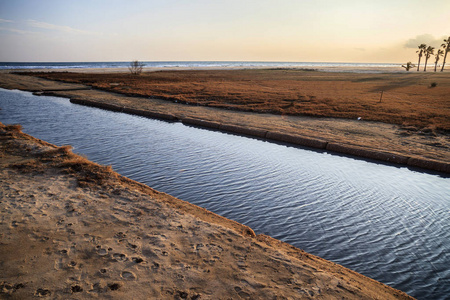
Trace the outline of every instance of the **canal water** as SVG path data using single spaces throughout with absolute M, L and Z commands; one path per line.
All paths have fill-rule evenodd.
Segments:
M 401 290 L 419 299 L 445 299 L 450 293 L 450 179 L 444 175 L 423 173 L 403 167 L 381 164 L 266 141 L 186 126 L 180 123 L 171 123 L 71 104 L 68 99 L 53 97 L 39 97 L 27 92 L 0 90 L 0 122 L 6 124 L 21 123 L 26 133 L 57 145 L 72 144 L 75 153 L 83 154 L 91 160 L 111 167 L 121 174 L 172 195 L 249 226 L 257 233 L 264 233 Z

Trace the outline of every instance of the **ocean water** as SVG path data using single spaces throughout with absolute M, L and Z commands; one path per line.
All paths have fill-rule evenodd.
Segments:
M 323 71 L 346 71 L 362 73 L 397 72 L 402 72 L 401 64 L 385 63 L 342 63 L 320 62 L 268 62 L 246 61 L 143 61 L 145 68 L 228 68 L 300 68 L 313 69 Z M 65 69 L 96 68 L 127 68 L 131 62 L 0 62 L 0 70 L 13 69 L 48 69 L 52 70 Z
M 0 90 L 0 122 L 8 124 L 21 123 L 26 133 L 58 145 L 71 144 L 75 152 L 86 155 L 91 160 L 111 167 L 121 174 L 179 198 L 249 226 L 257 233 L 264 233 L 406 292 L 419 299 L 450 299 L 450 178 L 444 175 L 421 173 L 406 167 L 375 163 L 308 149 L 272 143 L 266 141 L 186 126 L 179 122 L 166 122 L 73 104 L 68 99 L 53 97 L 39 97 L 27 92 Z

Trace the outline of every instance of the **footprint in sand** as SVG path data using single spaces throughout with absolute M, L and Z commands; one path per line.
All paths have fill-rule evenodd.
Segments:
M 133 257 L 132 260 L 133 262 L 138 263 L 138 264 L 143 262 L 143 259 L 138 257 Z
M 63 264 L 62 259 L 59 259 L 55 261 L 54 268 L 56 270 L 61 270 L 63 268 Z
M 108 287 L 110 290 L 115 291 L 113 290 L 118 290 L 120 288 L 120 284 L 116 283 L 111 283 L 113 284 L 109 284 Z
M 122 232 L 119 232 L 115 234 L 114 237 L 120 239 L 124 239 L 126 236 L 126 234 Z
M 105 256 L 109 253 L 108 252 L 106 249 L 102 248 L 99 248 L 101 249 L 98 249 L 97 254 L 101 256 Z
M 234 288 L 236 292 L 239 296 L 241 298 L 246 299 L 250 299 L 250 294 L 247 293 L 240 288 L 240 287 L 237 286 Z
M 246 263 L 244 262 L 246 261 L 239 260 L 241 261 L 237 261 L 236 263 L 238 267 L 239 268 L 243 270 L 244 270 L 248 267 Z
M 113 257 L 116 261 L 121 261 L 123 262 L 128 260 L 127 256 L 125 254 L 119 253 L 115 253 L 114 252 Z
M 70 261 L 67 266 L 71 268 L 73 268 L 78 264 L 74 261 Z
M 100 274 L 104 275 L 105 274 L 109 271 L 108 270 L 104 268 L 103 268 L 99 270 Z
M 128 271 L 124 271 L 121 273 L 121 277 L 126 280 L 134 280 L 136 279 L 136 275 L 133 273 Z
M 41 288 L 40 288 L 35 291 L 35 296 L 40 297 L 50 296 L 51 294 L 50 290 Z
M 71 288 L 71 292 L 74 293 L 82 292 L 83 290 L 83 288 L 78 285 L 73 286 Z
M 129 242 L 127 246 L 133 249 L 137 249 L 139 247 L 137 245 L 130 243 Z
M 26 285 L 22 283 L 14 284 L 10 284 L 6 282 L 1 282 L 0 285 L 0 294 L 5 294 L 10 295 L 19 289 L 26 287 L 24 286 Z

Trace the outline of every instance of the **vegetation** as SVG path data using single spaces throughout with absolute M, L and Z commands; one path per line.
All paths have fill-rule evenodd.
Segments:
M 419 71 L 420 66 L 420 62 L 423 55 L 423 53 L 426 49 L 426 44 L 421 44 L 418 46 L 419 50 L 415 52 L 418 53 L 419 58 L 418 60 L 417 71 Z
M 142 73 L 143 67 L 146 65 L 137 60 L 130 62 L 129 70 L 132 75 L 138 75 Z
M 406 65 L 402 65 L 402 67 L 406 69 L 406 71 L 408 71 L 412 68 L 416 66 L 410 62 L 407 62 Z
M 440 56 L 442 56 L 444 52 L 442 49 L 438 49 L 438 51 L 435 56 L 435 66 L 434 71 L 435 73 L 437 69 L 437 65 L 440 58 Z
M 86 84 L 96 88 L 126 95 L 160 99 L 183 104 L 213 107 L 230 110 L 287 115 L 305 115 L 317 117 L 331 117 L 353 119 L 360 117 L 364 120 L 379 121 L 387 123 L 450 131 L 448 96 L 450 92 L 450 74 L 431 74 L 427 73 L 415 74 L 406 77 L 401 74 L 370 74 L 311 72 L 292 69 L 281 69 L 279 70 L 206 70 L 146 72 L 138 76 L 131 76 L 121 73 L 104 74 L 60 73 L 29 73 L 30 75 L 69 82 Z M 147 106 L 146 101 L 136 98 L 144 110 Z M 439 83 L 438 88 L 429 88 L 432 82 Z M 381 90 L 383 93 L 382 103 L 379 102 Z M 109 83 L 121 83 L 116 86 Z
M 441 71 L 441 73 L 444 69 L 445 64 L 446 60 L 446 58 L 449 51 L 450 53 L 450 36 L 446 39 L 444 39 L 444 43 L 441 46 L 441 48 L 442 46 L 445 52 L 442 66 Z
M 425 61 L 424 72 L 426 72 L 427 63 L 429 58 L 434 54 L 434 50 L 435 48 L 431 46 L 429 46 L 425 49 L 424 53 L 425 57 Z
M 428 60 L 434 53 L 435 47 L 429 46 L 423 43 L 418 46 L 418 50 L 415 52 L 418 53 L 418 58 L 417 71 L 421 70 L 420 69 L 420 63 L 423 55 L 425 57 L 424 72 L 426 71 Z M 445 65 L 448 52 L 450 52 L 450 36 L 446 39 L 444 39 L 444 43 L 441 45 L 442 49 L 438 49 L 437 53 L 435 55 L 435 65 L 434 72 L 438 71 L 437 70 L 437 65 L 439 61 L 441 56 L 444 56 L 443 63 L 442 62 L 441 72 L 443 72 Z M 402 65 L 408 72 L 413 66 L 409 61 L 406 65 Z

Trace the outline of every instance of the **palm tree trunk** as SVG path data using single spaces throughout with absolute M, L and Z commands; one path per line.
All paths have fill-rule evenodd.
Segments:
M 419 56 L 418 64 L 417 67 L 417 71 L 419 71 L 420 66 L 421 56 Z
M 449 49 L 446 49 L 442 65 L 441 72 L 443 72 L 446 60 L 447 54 L 449 51 L 446 51 Z
M 426 72 L 427 62 L 428 58 L 426 57 L 424 69 L 424 72 Z
M 436 72 L 437 66 L 437 62 L 436 60 L 435 65 L 434 72 Z

